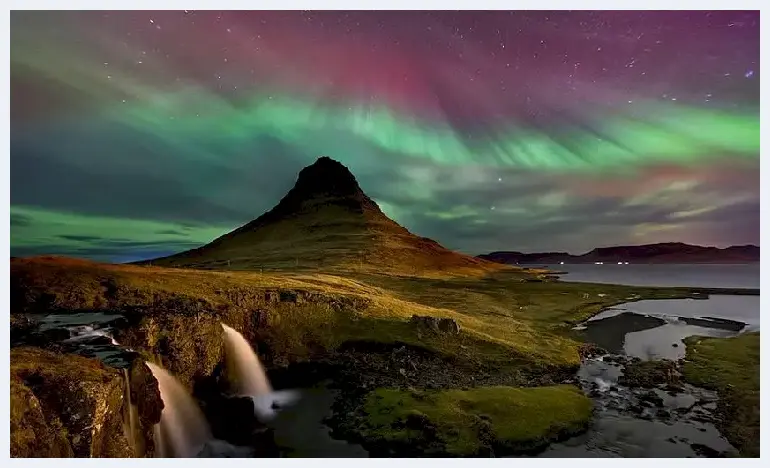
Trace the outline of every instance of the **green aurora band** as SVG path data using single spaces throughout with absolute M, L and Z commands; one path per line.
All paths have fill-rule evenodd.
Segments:
M 193 152 L 197 146 L 192 141 L 213 135 L 235 145 L 262 135 L 269 135 L 291 145 L 307 142 L 309 133 L 329 131 L 334 136 L 339 132 L 353 135 L 385 151 L 448 165 L 478 165 L 564 172 L 594 172 L 615 171 L 658 163 L 693 165 L 713 156 L 732 155 L 756 160 L 759 156 L 760 128 L 758 113 L 740 114 L 653 102 L 635 105 L 634 113 L 649 117 L 646 121 L 623 116 L 609 117 L 593 132 L 576 129 L 564 129 L 553 135 L 514 123 L 501 126 L 483 139 L 466 140 L 449 125 L 424 122 L 386 108 L 347 104 L 328 106 L 275 94 L 254 97 L 236 106 L 226 100 L 193 92 L 156 99 L 155 104 L 107 110 L 104 117 L 118 121 L 139 131 L 151 133 L 173 145 L 186 146 Z M 206 113 L 188 114 L 191 109 L 205 109 Z
M 352 101 L 331 103 L 310 94 L 323 95 L 323 89 L 288 92 L 277 89 L 265 89 L 224 97 L 202 86 L 174 82 L 175 72 L 162 64 L 148 60 L 143 66 L 144 73 L 168 78 L 175 90 L 153 86 L 129 73 L 106 75 L 102 64 L 81 56 L 79 60 L 69 60 L 73 55 L 63 46 L 54 54 L 34 48 L 39 38 L 22 37 L 13 47 L 12 62 L 16 76 L 41 76 L 58 83 L 60 88 L 97 105 L 95 112 L 82 116 L 97 123 L 105 119 L 153 136 L 180 150 L 205 159 L 217 159 L 217 154 L 205 154 L 199 143 L 212 139 L 236 146 L 264 135 L 301 147 L 315 155 L 322 143 L 339 141 L 339 136 L 355 137 L 384 151 L 447 165 L 477 165 L 547 171 L 593 173 L 621 172 L 652 164 L 698 165 L 708 159 L 727 155 L 758 160 L 760 144 L 759 108 L 748 107 L 737 112 L 717 108 L 697 108 L 665 100 L 638 100 L 626 107 L 602 113 L 595 109 L 587 125 L 560 124 L 542 130 L 512 119 L 470 137 L 443 119 L 422 120 L 384 105 Z M 124 61 L 138 52 L 123 51 Z

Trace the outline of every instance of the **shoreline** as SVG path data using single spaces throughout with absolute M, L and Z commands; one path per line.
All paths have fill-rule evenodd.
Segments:
M 687 384 L 698 390 L 714 391 L 717 396 L 715 407 L 709 411 L 714 426 L 722 437 L 727 440 L 742 457 L 759 457 L 758 434 L 759 429 L 758 410 L 758 383 L 753 380 L 758 374 L 759 357 L 747 357 L 746 353 L 752 353 L 755 336 L 758 343 L 759 331 L 753 329 L 744 321 L 715 317 L 687 317 L 665 314 L 691 325 L 719 329 L 726 325 L 742 324 L 741 330 L 731 330 L 736 334 L 724 337 L 694 334 L 682 338 L 685 355 L 674 360 L 663 358 L 644 360 L 630 356 L 624 350 L 616 351 L 604 350 L 611 361 L 622 362 L 622 376 L 631 371 L 627 367 L 639 366 L 650 368 L 640 375 L 626 380 L 624 384 L 631 388 L 644 388 L 647 384 L 640 383 L 646 378 L 672 366 L 680 376 L 680 382 Z M 698 293 L 707 295 L 696 299 L 707 299 L 711 295 L 759 295 L 759 289 L 741 288 L 668 288 L 679 292 Z M 742 380 L 723 370 L 734 366 L 745 368 L 756 368 L 756 371 L 742 372 Z M 575 325 L 582 325 L 602 313 L 626 302 L 605 306 L 589 317 Z M 706 446 L 701 446 L 706 456 L 724 456 L 728 454 L 711 450 Z M 643 294 L 627 303 L 648 300 L 660 300 L 662 297 L 647 297 Z M 581 367 L 589 365 L 594 356 L 581 357 Z M 585 392 L 595 400 L 602 397 L 596 389 Z M 709 355 L 696 348 L 705 344 L 709 346 Z M 636 312 L 622 312 L 643 317 L 654 317 L 649 315 Z M 589 344 L 598 345 L 584 335 L 581 340 Z M 666 324 L 661 324 L 644 329 L 654 330 Z M 665 378 L 657 382 L 658 386 L 666 382 Z M 623 342 L 626 336 L 634 330 L 623 333 Z M 687 295 L 678 299 L 688 299 Z M 695 448 L 700 444 L 690 444 Z

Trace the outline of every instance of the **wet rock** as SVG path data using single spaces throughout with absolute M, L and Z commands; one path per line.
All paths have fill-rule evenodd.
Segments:
M 619 363 L 623 363 L 626 361 L 625 357 L 624 357 L 620 355 L 615 355 L 609 354 L 604 356 L 603 357 L 603 361 L 609 363 L 613 363 L 617 362 Z
M 680 374 L 677 368 L 676 362 L 668 360 L 652 361 L 633 361 L 627 363 L 623 370 L 623 374 L 619 377 L 618 382 L 622 385 L 633 387 L 651 388 L 659 385 L 674 384 L 678 384 L 680 380 Z
M 703 457 L 714 458 L 721 458 L 727 456 L 724 453 L 702 444 L 696 443 L 691 443 L 690 446 L 694 452 L 698 455 Z
M 207 442 L 196 456 L 196 458 L 247 458 L 254 457 L 255 455 L 250 447 L 243 447 L 235 446 L 224 441 L 218 440 L 212 440 Z
M 203 407 L 204 413 L 211 426 L 212 432 L 215 438 L 237 446 L 246 446 L 261 450 L 276 450 L 272 432 L 256 417 L 253 400 L 248 397 L 230 397 L 221 394 L 210 396 L 204 403 Z
M 21 344 L 27 341 L 28 335 L 34 331 L 38 326 L 37 322 L 26 316 L 21 314 L 10 314 L 10 341 L 12 346 Z
M 135 409 L 138 420 L 138 425 L 134 428 L 135 432 L 134 440 L 137 445 L 137 453 L 142 454 L 146 457 L 152 457 L 155 453 L 155 449 L 153 437 L 153 428 L 160 420 L 164 404 L 160 394 L 157 381 L 143 360 L 137 359 L 132 364 L 128 372 L 129 377 L 131 402 Z
M 677 385 L 669 384 L 664 387 L 663 390 L 667 392 L 669 395 L 674 396 L 684 392 L 684 387 Z
M 658 394 L 653 391 L 648 391 L 639 396 L 640 400 L 643 404 L 648 404 L 652 406 L 663 407 L 663 400 Z

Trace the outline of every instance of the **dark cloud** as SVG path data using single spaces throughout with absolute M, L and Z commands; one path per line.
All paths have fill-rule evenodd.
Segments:
M 245 223 L 273 206 L 292 186 L 298 169 L 310 162 L 292 151 L 291 147 L 272 139 L 261 139 L 238 149 L 212 149 L 212 161 L 189 161 L 185 155 L 175 155 L 169 148 L 144 136 L 117 142 L 108 139 L 78 138 L 57 132 L 49 138 L 42 139 L 37 135 L 21 135 L 12 139 L 11 177 L 13 181 L 12 204 L 38 206 L 53 210 L 76 211 L 82 214 L 143 219 L 186 221 L 193 224 Z M 109 130 L 96 128 L 86 131 L 94 134 Z M 78 155 L 63 159 L 62 153 Z
M 57 237 L 62 239 L 69 240 L 88 242 L 96 242 L 104 240 L 103 238 L 98 236 L 78 235 L 61 235 Z
M 156 231 L 157 234 L 164 235 L 175 235 L 182 236 L 186 234 L 184 232 L 179 230 L 168 229 L 166 230 L 162 230 Z

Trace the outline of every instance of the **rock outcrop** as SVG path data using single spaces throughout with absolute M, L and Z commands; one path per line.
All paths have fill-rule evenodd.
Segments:
M 417 326 L 419 329 L 439 333 L 443 333 L 452 335 L 460 333 L 460 326 L 454 319 L 448 318 L 441 318 L 437 317 L 413 315 L 410 320 L 410 322 Z
M 31 347 L 12 348 L 10 357 L 11 401 L 10 454 L 14 457 L 134 457 L 151 456 L 154 452 L 151 426 L 159 421 L 162 404 L 156 386 L 145 385 L 146 379 L 140 378 L 144 370 L 137 365 L 131 370 L 136 383 L 130 391 L 135 401 L 139 402 L 138 410 L 128 405 L 126 379 L 119 370 L 107 367 L 96 360 L 70 354 L 62 354 Z M 137 417 L 135 422 L 129 416 L 132 409 Z

